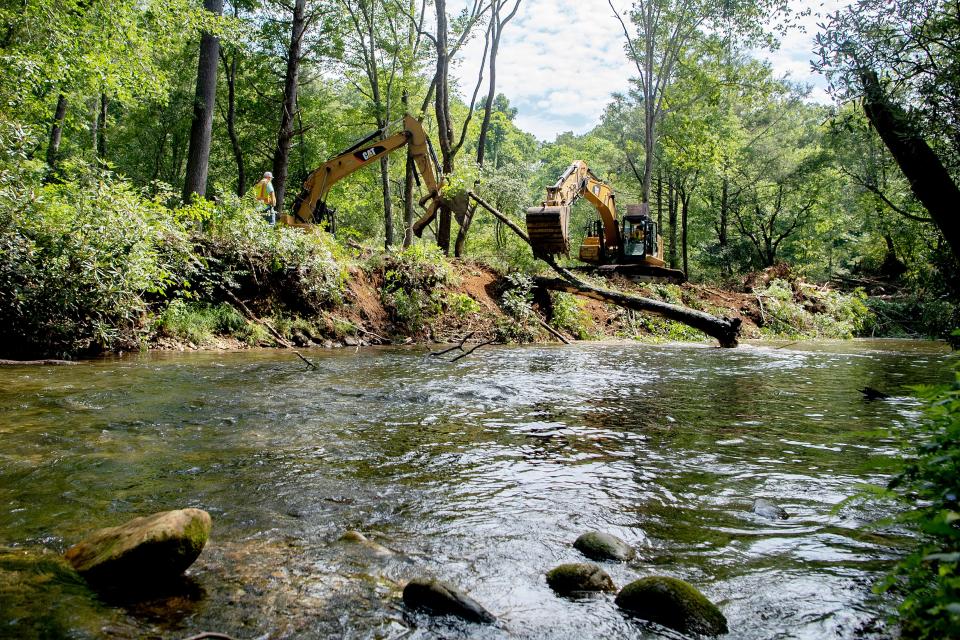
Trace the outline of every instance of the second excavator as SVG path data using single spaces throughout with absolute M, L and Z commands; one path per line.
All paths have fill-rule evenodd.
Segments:
M 657 224 L 651 219 L 647 205 L 628 205 L 626 214 L 618 218 L 614 190 L 594 174 L 583 160 L 577 160 L 568 167 L 553 186 L 547 188 L 546 199 L 537 207 L 528 208 L 526 214 L 527 231 L 535 254 L 541 257 L 569 253 L 569 222 L 571 206 L 582 196 L 597 210 L 599 218 L 588 223 L 578 256 L 580 260 L 596 267 L 603 272 L 615 272 L 637 280 L 683 282 L 686 276 L 682 271 L 668 267 L 663 258 L 663 242 L 657 231 Z
M 410 115 L 404 115 L 402 131 L 381 140 L 381 131 L 376 131 L 327 161 L 309 175 L 294 203 L 291 214 L 282 217 L 280 222 L 292 226 L 307 228 L 315 224 L 325 224 L 331 233 L 336 231 L 335 209 L 327 205 L 326 199 L 333 185 L 350 174 L 390 153 L 408 145 L 411 156 L 428 192 L 419 202 L 431 214 L 441 203 L 440 191 L 442 186 L 442 176 L 438 181 L 436 168 L 438 164 L 425 131 L 420 123 Z

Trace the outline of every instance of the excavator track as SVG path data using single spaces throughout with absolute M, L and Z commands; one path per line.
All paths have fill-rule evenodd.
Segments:
M 618 275 L 637 282 L 667 283 L 680 284 L 687 280 L 685 273 L 680 270 L 667 267 L 638 263 L 640 264 L 610 264 L 584 269 L 608 277 Z
M 568 227 L 570 212 L 570 206 L 541 206 L 526 209 L 526 225 L 531 245 L 537 255 L 569 254 L 569 242 Z

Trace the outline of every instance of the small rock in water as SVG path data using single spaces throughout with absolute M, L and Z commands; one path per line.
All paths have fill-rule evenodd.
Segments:
M 558 566 L 547 573 L 546 578 L 548 585 L 556 592 L 562 595 L 566 595 L 578 592 L 615 592 L 616 588 L 610 576 L 598 566 L 590 563 L 571 563 Z
M 403 590 L 403 601 L 409 608 L 423 610 L 434 615 L 453 615 L 472 622 L 487 623 L 492 623 L 496 621 L 496 617 L 470 597 L 453 586 L 440 580 L 421 578 L 410 580 Z
M 198 557 L 208 538 L 212 525 L 209 513 L 199 509 L 190 508 L 159 513 L 146 517 L 136 518 L 119 526 L 96 531 L 89 537 L 67 550 L 65 558 L 87 581 L 103 586 L 113 586 L 169 580 L 183 573 Z
M 785 510 L 772 502 L 762 498 L 757 498 L 751 507 L 751 511 L 761 516 L 772 520 L 779 519 L 787 519 L 789 516 Z
M 586 556 L 594 560 L 603 560 L 626 561 L 635 557 L 636 553 L 634 549 L 624 541 L 610 534 L 594 531 L 585 533 L 578 537 L 573 546 Z
M 721 611 L 693 586 L 679 579 L 663 576 L 652 576 L 632 582 L 624 587 L 617 596 L 615 602 L 621 609 L 638 617 L 684 633 L 693 633 L 707 635 L 720 635 L 728 632 L 727 622 Z
M 879 400 L 888 399 L 892 396 L 884 392 L 868 386 L 858 390 L 863 394 L 863 395 L 866 400 Z
M 354 543 L 370 551 L 376 555 L 383 556 L 390 556 L 395 555 L 393 551 L 375 542 L 370 540 L 360 532 L 355 530 L 349 530 L 340 537 L 340 541 Z

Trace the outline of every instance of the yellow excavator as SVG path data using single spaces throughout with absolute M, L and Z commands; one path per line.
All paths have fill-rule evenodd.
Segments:
M 528 208 L 526 212 L 526 226 L 534 252 L 538 256 L 569 254 L 569 222 L 571 206 L 582 196 L 597 210 L 599 218 L 590 222 L 579 250 L 579 259 L 606 273 L 618 273 L 637 280 L 683 282 L 686 276 L 682 271 L 669 268 L 663 258 L 663 242 L 657 231 L 657 225 L 650 217 L 647 205 L 627 205 L 627 214 L 618 219 L 615 194 L 612 188 L 596 176 L 583 160 L 577 160 L 568 167 L 553 186 L 547 187 L 546 199 L 537 207 Z
M 420 207 L 427 207 L 427 214 L 432 214 L 440 204 L 440 193 L 442 178 L 438 181 L 436 168 L 438 163 L 427 136 L 421 124 L 409 114 L 403 117 L 403 129 L 390 137 L 380 140 L 381 131 L 376 131 L 327 161 L 309 175 L 294 203 L 291 214 L 281 216 L 281 222 L 290 226 L 306 228 L 316 224 L 326 223 L 328 230 L 334 233 L 336 229 L 335 209 L 327 205 L 326 198 L 334 184 L 361 168 L 396 150 L 408 145 L 417 170 L 413 174 L 422 176 L 428 193 L 419 201 Z

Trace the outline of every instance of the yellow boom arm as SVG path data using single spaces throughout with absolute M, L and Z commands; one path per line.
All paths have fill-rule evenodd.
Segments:
M 555 253 L 565 253 L 568 243 L 567 219 L 569 218 L 569 209 L 580 196 L 585 197 L 595 208 L 603 221 L 604 240 L 608 249 L 615 251 L 619 245 L 619 231 L 616 214 L 615 195 L 611 187 L 598 178 L 582 160 L 575 160 L 564 172 L 553 186 L 547 187 L 547 197 L 540 207 L 527 209 L 527 226 L 530 237 L 536 251 L 548 254 Z
M 332 158 L 311 173 L 303 185 L 303 189 L 295 201 L 292 215 L 283 216 L 282 221 L 290 226 L 307 226 L 314 223 L 314 213 L 319 203 L 325 203 L 327 195 L 334 184 L 361 168 L 400 148 L 409 145 L 411 155 L 424 181 L 429 194 L 420 200 L 421 207 L 431 200 L 430 210 L 435 208 L 440 186 L 431 161 L 426 134 L 421 124 L 410 115 L 405 115 L 403 121 L 404 129 L 391 137 L 364 144 Z

